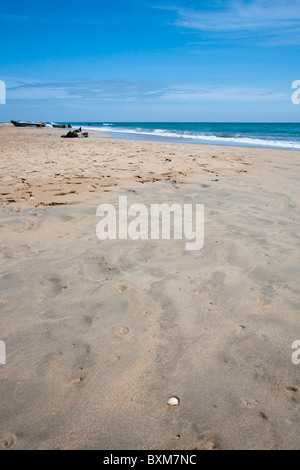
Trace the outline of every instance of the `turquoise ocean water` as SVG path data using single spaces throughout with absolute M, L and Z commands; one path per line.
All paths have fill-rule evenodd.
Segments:
M 114 137 L 143 140 L 193 143 L 200 144 L 227 145 L 253 147 L 259 147 L 283 149 L 300 150 L 300 123 L 199 123 L 145 122 L 71 122 L 72 127 L 76 127 L 80 126 L 86 130 L 94 130 L 107 133 Z

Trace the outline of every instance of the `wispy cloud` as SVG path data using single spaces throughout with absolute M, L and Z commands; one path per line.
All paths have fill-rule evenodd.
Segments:
M 166 85 L 143 81 L 132 82 L 120 79 L 110 79 L 112 80 L 78 81 L 44 83 L 33 81 L 11 80 L 7 80 L 7 95 L 13 99 L 33 99 L 79 99 L 109 101 L 135 101 L 141 99 L 152 99 L 163 95 L 166 91 Z
M 8 14 L 4 14 L 0 13 L 0 21 L 26 21 L 31 18 L 29 15 Z
M 180 102 L 199 102 L 203 101 L 236 102 L 277 102 L 289 100 L 290 96 L 288 92 L 277 91 L 261 88 L 237 87 L 222 87 L 208 88 L 190 85 L 176 86 L 172 85 L 161 99 L 165 101 Z
M 196 8 L 183 6 L 153 5 L 154 8 L 173 11 L 177 14 L 174 21 L 176 25 L 193 30 L 201 31 L 222 33 L 231 32 L 250 34 L 256 34 L 261 31 L 264 36 L 272 35 L 287 34 L 292 35 L 296 33 L 300 35 L 300 0 L 275 0 L 271 2 L 268 0 L 254 0 L 250 1 L 242 0 L 231 0 L 227 2 L 216 1 L 211 3 L 212 8 L 208 9 Z
M 112 23 L 114 19 L 110 18 L 100 18 L 91 16 L 87 17 L 79 16 L 81 17 L 71 16 L 66 17 L 52 16 L 42 16 L 28 15 L 6 14 L 0 14 L 0 23 L 11 23 L 9 24 L 22 23 L 27 24 L 38 23 L 56 25 L 93 26 L 99 26 L 109 22 Z
M 141 81 L 134 82 L 117 79 L 110 80 L 84 81 L 43 83 L 18 80 L 7 80 L 7 98 L 20 101 L 25 100 L 65 100 L 74 102 L 81 100 L 100 102 L 170 102 L 191 103 L 204 101 L 253 102 L 285 101 L 290 99 L 290 90 L 286 91 L 258 88 L 202 85 L 195 83 L 160 83 Z

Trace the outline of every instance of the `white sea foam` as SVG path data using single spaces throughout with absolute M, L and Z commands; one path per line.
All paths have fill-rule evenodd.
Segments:
M 109 132 L 114 133 L 129 134 L 150 136 L 157 137 L 157 136 L 178 139 L 182 139 L 202 142 L 205 143 L 211 143 L 233 145 L 251 146 L 270 147 L 284 149 L 300 149 L 300 142 L 286 141 L 264 139 L 241 136 L 232 136 L 228 135 L 224 136 L 190 133 L 187 130 L 182 133 L 174 132 L 160 129 L 146 130 L 139 128 L 135 128 L 131 129 L 127 128 L 116 128 L 110 127 Z M 84 129 L 102 132 L 106 132 L 107 129 L 99 127 L 93 127 L 89 126 Z

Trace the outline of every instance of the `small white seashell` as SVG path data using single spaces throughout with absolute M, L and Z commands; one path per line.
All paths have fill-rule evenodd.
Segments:
M 179 398 L 175 397 L 170 397 L 167 402 L 168 405 L 171 406 L 179 406 L 180 402 Z

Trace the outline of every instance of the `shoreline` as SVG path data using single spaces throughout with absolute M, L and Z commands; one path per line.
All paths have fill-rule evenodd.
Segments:
M 283 146 L 279 148 L 278 146 L 253 144 L 240 144 L 236 143 L 235 146 L 232 142 L 227 144 L 225 143 L 216 143 L 218 142 L 210 143 L 207 141 L 203 140 L 203 143 L 196 140 L 186 138 L 162 137 L 157 136 L 152 138 L 145 139 L 143 135 L 139 136 L 137 133 L 135 136 L 131 134 L 127 137 L 128 134 L 119 132 L 119 136 L 116 132 L 112 138 L 119 140 L 126 140 L 143 142 L 164 143 L 205 146 L 222 147 L 230 147 L 242 149 L 275 150 L 283 151 L 300 152 L 300 149 L 292 148 Z M 89 127 L 83 127 L 84 131 L 89 131 Z M 96 131 L 96 130 L 92 132 L 104 133 L 104 135 L 105 131 Z M 73 127 L 76 128 L 76 126 Z
M 159 143 L 187 144 L 203 146 L 230 147 L 236 147 L 242 149 L 248 148 L 251 149 L 262 149 L 279 150 L 300 151 L 300 142 L 294 142 L 292 147 L 292 142 L 287 140 L 285 145 L 283 140 L 274 141 L 275 137 L 271 140 L 265 140 L 260 137 L 253 135 L 246 135 L 228 137 L 228 143 L 224 137 L 217 135 L 206 135 L 206 139 L 204 135 L 196 137 L 192 135 L 186 136 L 184 131 L 182 135 L 176 135 L 176 131 L 170 131 L 157 129 L 149 130 L 145 129 L 133 130 L 129 127 L 111 127 L 111 124 L 106 127 L 98 127 L 91 124 L 90 126 L 85 123 L 76 123 L 72 122 L 72 128 L 82 127 L 83 130 L 92 133 L 94 137 L 101 137 L 110 131 L 112 134 L 111 138 L 118 140 L 124 140 Z M 204 124 L 218 124 L 231 125 L 236 123 L 201 123 Z M 291 125 L 296 123 L 276 123 L 280 125 L 287 124 Z M 272 123 L 260 123 L 263 125 L 268 125 Z M 185 124 L 183 123 L 166 123 L 169 124 Z M 247 123 L 251 125 L 258 123 Z M 4 125 L 11 125 L 9 122 Z M 118 125 L 123 123 L 114 123 Z M 158 125 L 165 123 L 157 123 Z M 298 144 L 298 148 L 294 147 Z M 274 142 L 274 145 L 269 143 Z
M 245 148 L 225 146 L 200 145 L 181 143 L 151 142 L 147 141 L 114 139 L 108 134 L 99 136 L 91 131 L 89 139 L 60 139 L 66 130 L 49 128 L 38 129 L 18 128 L 11 126 L 0 126 L 0 141 L 2 152 L 1 171 L 0 178 L 2 190 L 0 194 L 0 205 L 21 202 L 34 206 L 54 204 L 64 204 L 82 197 L 91 196 L 98 191 L 108 191 L 115 187 L 124 186 L 138 186 L 150 182 L 167 181 L 177 183 L 195 182 L 201 177 L 209 182 L 230 174 L 256 175 L 259 173 L 267 175 L 275 165 L 280 166 L 287 172 L 289 165 L 297 165 L 297 152 L 288 150 Z

